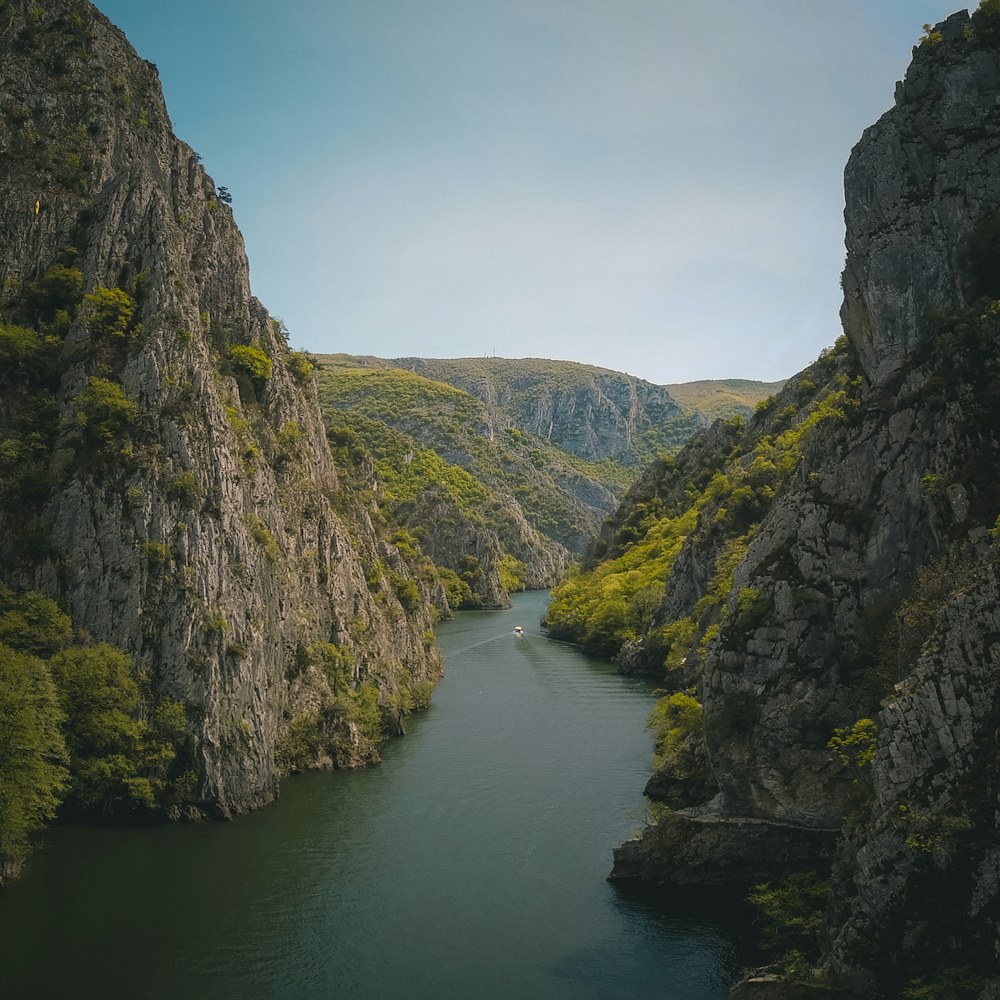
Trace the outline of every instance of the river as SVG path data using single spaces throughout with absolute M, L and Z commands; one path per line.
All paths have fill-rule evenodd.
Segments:
M 463 613 L 437 630 L 447 669 L 429 712 L 408 722 L 408 734 L 386 746 L 383 765 L 367 771 L 314 773 L 284 781 L 279 803 L 234 822 L 124 829 L 64 826 L 48 831 L 24 882 L 0 894 L 0 981 L 4 997 L 241 998 L 380 1000 L 713 1000 L 724 996 L 735 958 L 724 931 L 707 923 L 671 915 L 606 883 L 613 848 L 640 824 L 652 742 L 643 725 L 653 700 L 648 686 L 545 636 L 539 625 L 547 593 L 518 595 L 510 612 Z

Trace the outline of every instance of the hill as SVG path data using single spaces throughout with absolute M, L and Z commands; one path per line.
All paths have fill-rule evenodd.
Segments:
M 735 416 L 750 417 L 756 406 L 779 391 L 786 382 L 763 382 L 739 379 L 707 380 L 665 385 L 666 389 L 685 414 L 701 413 L 710 423 L 720 419 L 728 419 Z
M 385 360 L 359 357 L 352 360 L 358 364 L 391 365 L 455 387 L 478 399 L 485 408 L 485 432 L 495 437 L 511 426 L 588 461 L 611 460 L 624 468 L 637 468 L 666 451 L 677 450 L 705 420 L 699 415 L 685 414 L 666 388 L 620 372 L 573 362 L 538 359 L 476 358 L 453 359 L 401 358 Z
M 438 566 L 456 573 L 468 588 L 459 606 L 503 607 L 511 590 L 552 586 L 560 578 L 572 553 L 580 553 L 593 537 L 624 489 L 624 472 L 610 463 L 589 463 L 511 426 L 494 435 L 486 407 L 464 391 L 398 368 L 357 366 L 347 357 L 318 359 L 318 395 L 326 414 L 331 442 L 368 452 L 392 515 L 420 538 L 422 548 Z

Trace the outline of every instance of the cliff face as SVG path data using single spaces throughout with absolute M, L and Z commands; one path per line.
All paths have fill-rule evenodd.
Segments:
M 964 10 L 944 21 L 918 50 L 903 82 L 897 85 L 894 108 L 868 129 L 849 159 L 845 177 L 848 258 L 843 278 L 842 322 L 858 349 L 867 377 L 878 384 L 900 369 L 924 335 L 926 310 L 966 305 L 982 295 L 999 293 L 996 275 L 975 259 L 977 246 L 995 240 L 995 219 L 1000 197 L 1000 175 L 996 169 L 997 57 L 991 26 L 973 28 Z
M 325 437 L 308 363 L 289 352 L 280 328 L 250 292 L 246 256 L 232 213 L 194 151 L 173 136 L 154 67 L 138 58 L 120 31 L 83 0 L 9 1 L 0 7 L 0 321 L 40 332 L 55 352 L 50 411 L 33 427 L 24 408 L 4 407 L 4 503 L 0 511 L 0 564 L 8 582 L 57 595 L 87 633 L 128 651 L 162 695 L 186 702 L 201 771 L 193 806 L 227 816 L 273 798 L 279 770 L 275 757 L 294 726 L 311 728 L 322 751 L 347 765 L 372 757 L 354 724 L 337 713 L 332 684 L 309 651 L 333 643 L 355 686 L 377 683 L 383 701 L 438 672 L 439 664 L 424 636 L 432 620 L 425 595 L 402 606 L 394 581 L 411 576 L 404 559 L 374 529 L 366 509 L 340 486 Z M 31 398 L 33 372 L 25 362 L 6 370 L 7 391 Z M 29 456 L 34 477 L 29 490 L 23 477 Z
M 997 746 L 998 638 L 995 529 L 1000 497 L 994 471 L 1000 458 L 1000 414 L 996 354 L 1000 328 L 1000 13 L 989 3 L 974 16 L 959 12 L 928 35 L 898 91 L 895 105 L 854 149 L 846 175 L 847 262 L 842 320 L 864 377 L 841 382 L 853 390 L 807 437 L 796 471 L 763 505 L 763 518 L 747 534 L 720 615 L 700 612 L 720 550 L 718 537 L 699 521 L 676 560 L 653 631 L 623 654 L 631 662 L 664 661 L 653 637 L 688 615 L 694 644 L 668 683 L 680 690 L 696 682 L 704 723 L 684 737 L 707 752 L 707 767 L 692 780 L 674 755 L 650 791 L 679 808 L 616 853 L 615 875 L 667 882 L 752 883 L 807 868 L 824 869 L 826 852 L 834 851 L 831 894 L 816 961 L 833 979 L 866 995 L 898 995 L 907 983 L 967 983 L 956 996 L 996 996 L 1000 914 L 997 850 L 1000 792 Z M 748 449 L 727 467 L 748 473 L 770 445 L 765 413 L 749 427 Z M 859 738 L 845 755 L 827 746 L 837 731 Z
M 378 474 L 382 506 L 415 538 L 445 581 L 451 608 L 508 608 L 510 591 L 550 587 L 562 577 L 572 550 L 581 551 L 614 501 L 612 489 L 577 469 L 588 465 L 539 440 L 511 430 L 492 441 L 484 432 L 484 405 L 459 389 L 371 360 L 329 355 L 318 359 L 318 393 L 337 452 L 348 458 L 364 454 Z M 577 499 L 582 492 L 591 503 Z
M 686 417 L 665 388 L 619 372 L 570 362 L 497 358 L 441 360 L 403 357 L 391 363 L 461 388 L 484 403 L 489 420 L 488 433 L 498 435 L 511 425 L 549 441 L 568 452 L 590 460 L 613 458 L 631 465 L 642 464 L 664 449 L 685 441 L 695 427 L 705 425 L 704 417 Z

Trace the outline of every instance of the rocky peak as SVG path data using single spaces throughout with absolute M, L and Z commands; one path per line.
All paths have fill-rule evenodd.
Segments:
M 913 62 L 896 90 L 894 107 L 864 133 L 851 155 L 845 174 L 847 263 L 843 275 L 843 326 L 859 353 L 867 378 L 882 383 L 904 364 L 927 333 L 928 310 L 959 308 L 985 293 L 995 293 L 996 276 L 984 273 L 984 269 L 999 270 L 995 261 L 985 259 L 996 255 L 997 206 L 1000 202 L 1000 52 L 991 42 L 994 29 L 982 12 L 973 17 L 961 10 L 931 30 L 913 51 Z
M 229 207 L 194 151 L 172 134 L 155 67 L 139 59 L 121 32 L 85 0 L 8 1 L 0 4 L 0 322 L 34 331 L 54 360 L 44 387 L 25 363 L 1 372 L 4 394 L 32 405 L 0 411 L 5 460 L 0 470 L 0 569 L 10 583 L 58 596 L 85 632 L 127 651 L 158 694 L 185 702 L 200 774 L 192 805 L 227 816 L 273 798 L 291 732 L 308 735 L 318 756 L 330 755 L 340 733 L 341 764 L 372 756 L 351 750 L 359 735 L 339 713 L 350 688 L 376 686 L 385 712 L 406 701 L 401 691 L 437 672 L 438 660 L 427 639 L 431 611 L 400 552 L 373 528 L 369 502 L 348 494 L 338 480 L 318 409 L 310 364 L 287 348 L 282 328 L 251 293 L 243 242 Z M 313 662 L 312 649 L 336 650 L 336 669 Z M 50 400 L 43 420 L 30 411 L 43 396 Z

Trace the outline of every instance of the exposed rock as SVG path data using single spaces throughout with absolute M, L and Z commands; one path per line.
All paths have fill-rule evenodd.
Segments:
M 193 150 L 172 135 L 155 67 L 138 58 L 120 31 L 84 0 L 49 0 L 41 7 L 13 1 L 0 8 L 0 278 L 2 319 L 31 325 L 44 319 L 36 292 L 54 265 L 71 266 L 82 274 L 82 294 L 118 289 L 136 306 L 129 328 L 108 332 L 85 301 L 67 328 L 57 399 L 59 429 L 49 459 L 51 488 L 40 514 L 6 504 L 0 512 L 0 566 L 9 581 L 60 597 L 80 627 L 132 654 L 138 669 L 152 674 L 158 693 L 187 703 L 201 772 L 195 801 L 208 812 L 227 816 L 260 805 L 277 794 L 276 743 L 308 706 L 296 702 L 303 650 L 317 643 L 335 643 L 351 661 L 352 683 L 377 682 L 384 696 L 439 671 L 439 662 L 424 636 L 432 621 L 426 600 L 404 612 L 389 575 L 409 576 L 405 561 L 376 533 L 366 509 L 339 487 L 307 367 L 290 355 L 280 329 L 250 292 L 246 256 L 233 216 Z M 139 408 L 137 420 L 111 440 L 87 439 L 83 391 L 95 380 Z M 241 370 L 231 349 L 253 347 L 267 375 Z M 46 535 L 42 552 L 26 553 L 25 529 Z
M 925 311 L 930 307 L 955 308 L 995 289 L 983 287 L 981 273 L 969 265 L 970 241 L 979 223 L 1000 205 L 1000 172 L 996 168 L 1000 128 L 1000 55 L 994 46 L 965 42 L 965 35 L 974 30 L 964 9 L 937 26 L 943 40 L 918 46 L 904 80 L 896 86 L 895 107 L 868 129 L 850 157 L 845 177 L 848 258 L 844 274 L 843 324 L 859 351 L 867 376 L 877 385 L 899 370 L 926 332 Z
M 616 458 L 630 464 L 641 462 L 671 442 L 678 443 L 689 436 L 692 428 L 704 423 L 704 418 L 687 418 L 665 388 L 626 374 L 582 364 L 534 359 L 510 359 L 493 357 L 443 360 L 420 358 L 395 358 L 393 364 L 461 388 L 486 404 L 491 434 L 499 434 L 512 425 L 550 441 L 569 452 L 590 460 Z M 653 447 L 643 446 L 643 435 L 655 442 Z
M 849 995 L 845 991 L 820 983 L 790 981 L 780 972 L 767 969 L 755 971 L 735 985 L 729 993 L 730 1000 L 841 1000 Z
M 678 884 L 759 881 L 830 863 L 822 854 L 836 837 L 831 893 L 819 961 L 837 985 L 864 995 L 898 995 L 910 983 L 938 985 L 967 977 L 958 995 L 994 996 L 1000 988 L 1000 900 L 996 844 L 1000 833 L 1000 769 L 997 752 L 1000 634 L 997 546 L 990 534 L 999 510 L 1000 418 L 995 352 L 1000 332 L 1000 238 L 990 228 L 1000 217 L 1000 14 L 989 10 L 949 17 L 918 49 L 893 109 L 865 134 L 848 165 L 844 325 L 866 378 L 856 386 L 855 405 L 813 427 L 796 470 L 770 503 L 736 571 L 717 634 L 707 636 L 698 656 L 705 742 L 719 795 L 669 815 L 616 853 L 615 876 Z M 684 615 L 704 596 L 719 543 L 701 523 L 672 569 L 658 628 Z M 847 769 L 826 746 L 832 735 L 865 717 L 879 726 L 874 763 Z M 706 480 L 677 466 L 671 471 L 677 490 Z M 657 649 L 648 637 L 625 654 L 636 664 Z M 697 438 L 679 460 L 711 452 Z M 767 431 L 758 418 L 749 433 L 758 443 Z

